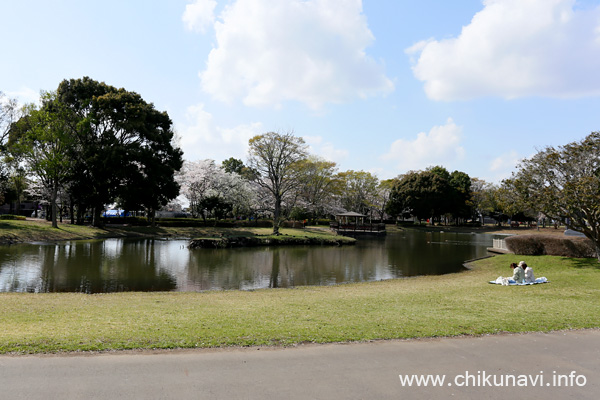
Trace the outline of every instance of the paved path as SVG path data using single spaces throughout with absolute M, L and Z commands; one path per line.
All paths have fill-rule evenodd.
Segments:
M 600 330 L 577 331 L 512 335 L 377 342 L 358 344 L 309 345 L 283 349 L 263 348 L 159 352 L 129 352 L 94 355 L 40 356 L 0 356 L 0 399 L 289 399 L 519 399 L 600 399 Z M 443 386 L 402 386 L 399 374 L 446 374 Z M 530 375 L 526 387 L 491 387 L 507 374 L 522 379 L 515 384 L 524 384 L 522 375 Z M 553 382 L 562 374 L 560 388 Z

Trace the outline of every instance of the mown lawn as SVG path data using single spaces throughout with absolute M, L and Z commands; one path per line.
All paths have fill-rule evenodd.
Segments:
M 16 220 L 0 220 L 0 243 L 10 243 L 14 242 L 19 243 L 25 242 L 42 241 L 76 240 L 81 239 L 101 238 L 111 236 L 110 232 L 106 230 L 85 226 L 65 224 L 60 224 L 58 229 L 52 227 L 50 222 L 39 220 L 28 220 L 24 221 Z
M 305 287 L 294 289 L 271 289 L 252 291 L 224 291 L 197 293 L 127 293 L 94 295 L 72 294 L 0 294 L 0 352 L 38 353 L 43 352 L 265 345 L 289 345 L 305 342 L 336 342 L 510 332 L 543 331 L 600 327 L 600 266 L 596 259 L 569 259 L 549 256 L 529 257 L 503 255 L 474 262 L 470 271 L 441 276 L 428 276 L 368 283 L 323 287 Z M 486 283 L 500 275 L 510 275 L 509 264 L 522 259 L 532 266 L 537 276 L 546 276 L 551 283 L 523 287 L 493 285 Z
M 38 220 L 17 221 L 13 220 L 0 220 L 0 243 L 47 242 L 56 241 L 90 239 L 117 237 L 164 237 L 197 238 L 244 237 L 259 236 L 269 238 L 283 238 L 271 236 L 272 228 L 249 227 L 237 228 L 202 227 L 163 227 L 108 225 L 102 229 L 89 226 L 72 225 L 67 223 L 60 224 L 58 229 L 52 227 L 50 222 Z M 329 238 L 335 235 L 328 228 L 310 227 L 306 229 L 280 229 L 282 236 L 318 238 Z M 346 238 L 348 243 L 354 242 L 354 239 Z

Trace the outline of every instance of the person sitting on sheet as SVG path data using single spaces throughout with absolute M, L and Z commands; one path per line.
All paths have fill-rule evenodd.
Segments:
M 524 271 L 521 265 L 518 265 L 512 262 L 510 266 L 513 270 L 513 276 L 514 277 L 510 278 L 518 284 L 523 283 L 525 277 L 524 272 Z
M 534 276 L 533 269 L 527 265 L 524 261 L 520 261 L 518 265 L 523 268 L 524 272 L 524 279 L 525 283 L 531 283 L 535 282 L 535 278 Z

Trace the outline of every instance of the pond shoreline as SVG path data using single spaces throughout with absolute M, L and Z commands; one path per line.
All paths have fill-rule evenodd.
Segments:
M 356 239 L 339 235 L 325 227 L 289 228 L 280 228 L 281 235 L 271 235 L 272 229 L 248 227 L 239 228 L 199 227 L 181 227 L 110 225 L 100 228 L 60 223 L 58 229 L 52 228 L 50 222 L 36 219 L 28 219 L 24 221 L 0 221 L 0 245 L 41 242 L 56 242 L 76 240 L 84 240 L 122 238 L 159 238 L 170 239 L 175 238 L 193 240 L 209 240 L 212 248 L 235 247 L 234 242 L 242 243 L 247 246 L 266 245 L 342 245 L 355 243 Z
M 237 237 L 244 236 L 251 237 L 270 236 L 271 228 L 250 228 L 186 227 L 166 227 L 160 226 L 154 227 L 119 225 L 107 225 L 103 228 L 88 226 L 72 225 L 68 223 L 59 223 L 59 229 L 52 228 L 50 221 L 28 218 L 24 221 L 0 220 L 0 245 L 37 242 L 51 242 L 73 240 L 82 240 L 116 238 L 186 238 L 190 239 L 205 238 Z M 468 227 L 419 225 L 407 225 L 403 226 L 387 225 L 385 230 L 389 233 L 407 230 L 442 232 L 502 234 L 520 235 L 525 234 L 538 234 L 563 236 L 564 230 L 551 227 L 541 228 L 516 228 L 492 226 L 476 227 Z M 285 228 L 281 229 L 291 236 L 304 237 L 320 236 L 330 238 L 337 238 L 336 241 L 355 240 L 345 236 L 337 235 L 326 226 L 310 226 L 302 229 Z M 297 243 L 300 244 L 316 244 L 321 245 L 330 243 Z M 266 245 L 277 245 L 277 243 L 270 243 Z
M 177 292 L 142 293 L 136 292 L 90 295 L 78 293 L 48 293 L 44 294 L 2 293 L 3 312 L 0 318 L 4 331 L 0 344 L 0 354 L 29 354 L 36 353 L 133 351 L 171 349 L 226 348 L 256 346 L 291 346 L 308 343 L 342 343 L 380 340 L 459 336 L 598 328 L 600 270 L 595 259 L 575 260 L 549 256 L 523 257 L 527 263 L 536 266 L 536 272 L 552 278 L 553 284 L 518 289 L 487 283 L 490 279 L 504 273 L 512 257 L 501 255 L 473 262 L 469 271 L 438 276 L 429 276 L 332 286 L 306 286 L 293 289 L 269 289 L 249 291 L 219 290 L 199 293 Z M 522 318 L 532 305 L 544 310 Z M 515 310 L 507 311 L 507 300 L 514 304 Z

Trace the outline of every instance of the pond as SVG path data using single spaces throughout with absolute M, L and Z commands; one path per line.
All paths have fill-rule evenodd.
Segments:
M 457 272 L 462 270 L 464 261 L 485 256 L 492 245 L 493 235 L 410 231 L 403 231 L 380 238 L 359 239 L 355 246 L 303 246 L 257 247 L 226 249 L 187 249 L 188 240 L 118 239 L 11 245 L 0 246 L 0 292 L 68 292 L 101 293 L 128 291 L 196 291 L 237 289 L 242 290 L 309 285 L 325 285 Z

